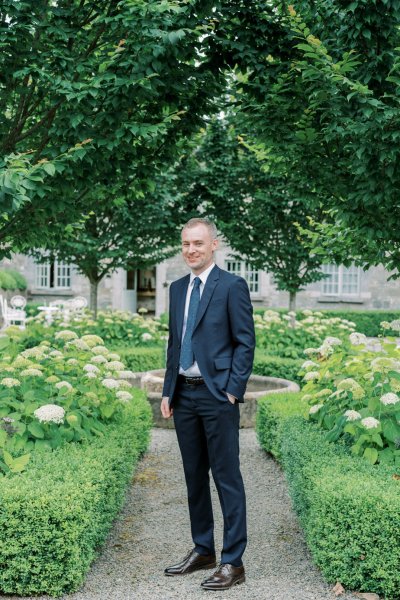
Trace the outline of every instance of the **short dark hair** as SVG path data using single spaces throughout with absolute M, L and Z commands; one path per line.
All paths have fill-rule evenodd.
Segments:
M 203 218 L 198 217 L 194 217 L 185 223 L 182 229 L 182 231 L 185 229 L 194 227 L 200 224 L 205 225 L 208 229 L 210 233 L 212 239 L 216 239 L 218 236 L 218 232 L 215 223 L 208 218 L 207 217 Z

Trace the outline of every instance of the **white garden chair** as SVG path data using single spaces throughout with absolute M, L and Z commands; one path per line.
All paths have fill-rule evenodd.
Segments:
M 1 311 L 3 319 L 2 329 L 6 328 L 10 325 L 17 325 L 21 329 L 25 329 L 26 319 L 26 313 L 24 309 L 26 305 L 26 299 L 22 296 L 15 296 L 11 298 L 10 303 L 11 306 L 8 306 L 7 299 L 0 295 L 0 301 Z

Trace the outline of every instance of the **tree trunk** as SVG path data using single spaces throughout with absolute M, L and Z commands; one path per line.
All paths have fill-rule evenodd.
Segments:
M 90 308 L 94 313 L 94 317 L 96 320 L 97 316 L 97 309 L 98 287 L 98 281 L 90 281 Z
M 289 311 L 291 311 L 295 312 L 296 308 L 296 292 L 290 291 L 289 294 Z M 295 326 L 295 316 L 291 315 L 290 320 L 289 322 L 291 327 L 294 328 Z

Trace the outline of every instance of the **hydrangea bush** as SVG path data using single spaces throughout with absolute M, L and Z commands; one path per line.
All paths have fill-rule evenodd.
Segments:
M 320 312 L 307 310 L 303 310 L 296 320 L 296 313 L 292 312 L 284 314 L 271 310 L 266 310 L 263 315 L 255 314 L 255 324 L 257 347 L 264 350 L 270 355 L 277 355 L 283 357 L 302 358 L 304 346 L 320 346 L 323 340 L 327 335 L 337 337 L 343 340 L 347 338 L 349 333 L 354 331 L 355 327 L 353 322 L 337 317 L 326 317 Z
M 333 442 L 342 437 L 350 445 L 353 453 L 362 456 L 372 464 L 379 462 L 400 466 L 400 351 L 395 338 L 389 337 L 382 339 L 380 350 L 369 349 L 365 335 L 354 332 L 349 337 L 350 345 L 344 345 L 339 339 L 335 342 L 327 337 L 319 348 L 309 348 L 304 351 L 308 359 L 302 365 L 301 374 L 305 383 L 303 399 L 310 403 L 309 418 L 328 431 L 327 438 Z M 400 331 L 400 321 L 390 323 L 390 329 Z
M 116 310 L 109 310 L 99 311 L 95 320 L 89 310 L 81 314 L 71 315 L 67 322 L 62 315 L 55 317 L 50 330 L 55 331 L 66 327 L 70 330 L 82 335 L 94 334 L 99 336 L 110 346 L 146 346 L 159 345 L 165 343 L 168 327 L 157 317 L 153 318 L 145 317 L 146 309 L 141 309 L 140 314 Z M 27 329 L 27 335 L 39 336 L 39 340 L 49 335 L 49 328 L 44 327 L 45 321 L 43 313 L 28 320 Z
M 102 436 L 108 424 L 113 422 L 122 413 L 124 404 L 133 402 L 135 392 L 127 380 L 134 375 L 121 361 L 119 355 L 108 350 L 104 345 L 103 339 L 97 335 L 87 334 L 80 337 L 74 330 L 59 330 L 51 341 L 45 340 L 36 346 L 15 354 L 15 345 L 11 344 L 3 349 L 3 355 L 0 365 L 0 474 L 23 471 L 28 463 L 32 451 L 54 449 L 68 442 L 79 442 L 95 436 Z

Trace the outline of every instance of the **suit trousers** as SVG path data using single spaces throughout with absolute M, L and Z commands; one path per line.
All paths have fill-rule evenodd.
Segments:
M 221 562 L 238 566 L 242 566 L 242 557 L 247 542 L 246 519 L 246 502 L 243 482 L 240 470 L 239 455 L 239 403 L 232 404 L 228 399 L 224 402 L 215 398 L 204 384 L 196 386 L 179 382 L 173 403 L 173 412 L 176 431 L 182 458 L 187 489 L 192 538 L 197 552 L 204 555 L 215 552 L 214 539 L 214 523 L 211 499 L 209 474 L 210 468 L 216 486 L 223 515 L 224 525 L 223 547 L 221 555 Z

